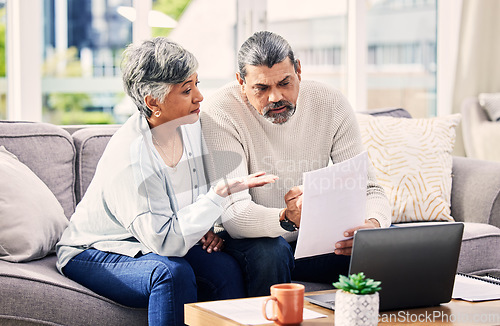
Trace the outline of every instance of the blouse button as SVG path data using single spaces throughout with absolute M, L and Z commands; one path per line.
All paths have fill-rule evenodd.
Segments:
M 193 172 L 196 172 L 196 168 L 193 168 Z
M 188 155 L 191 156 L 192 156 L 192 153 L 190 151 Z
M 197 189 L 198 187 L 198 185 L 194 185 L 194 188 Z

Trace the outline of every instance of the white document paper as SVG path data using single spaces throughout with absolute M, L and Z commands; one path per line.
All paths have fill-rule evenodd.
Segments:
M 271 322 L 265 319 L 262 313 L 262 305 L 265 297 L 258 298 L 230 300 L 217 301 L 197 303 L 196 305 L 205 309 L 210 310 L 220 315 L 228 318 L 245 325 L 255 325 L 269 323 Z M 326 317 L 328 316 L 305 308 L 304 307 L 303 318 L 305 320 Z M 271 310 L 272 304 L 268 303 L 269 310 L 268 315 L 270 318 L 272 314 Z
M 366 151 L 351 159 L 314 171 L 304 173 L 303 180 L 303 194 L 302 213 L 295 254 L 295 259 L 325 254 L 333 253 L 336 242 L 346 239 L 343 234 L 347 229 L 362 225 L 366 217 L 367 176 L 368 162 L 368 156 Z
M 457 274 L 455 280 L 452 297 L 455 299 L 462 299 L 468 301 L 477 301 L 496 300 L 500 299 L 500 284 L 498 280 L 491 279 L 491 282 L 495 282 L 496 284 L 488 282 L 490 280 L 486 277 L 468 277 L 461 274 Z

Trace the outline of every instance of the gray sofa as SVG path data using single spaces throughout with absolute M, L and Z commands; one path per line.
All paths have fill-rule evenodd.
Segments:
M 55 267 L 56 257 L 53 253 L 44 258 L 22 263 L 16 263 L 0 260 L 0 325 L 147 325 L 147 311 L 143 309 L 134 309 L 126 307 L 100 296 L 59 274 Z M 119 126 L 62 127 L 44 123 L 16 122 L 0 121 L 0 145 L 15 155 L 35 173 L 50 189 L 64 208 L 64 213 L 68 220 L 92 179 L 97 162 L 111 136 Z M 453 163 L 452 205 L 451 209 L 453 217 L 458 221 L 466 222 L 465 231 L 459 264 L 459 271 L 477 274 L 500 273 L 500 197 L 500 163 L 491 162 L 455 157 Z M 372 113 L 408 117 L 407 112 L 399 108 Z M 307 284 L 307 290 L 329 287 L 328 284 Z
M 468 97 L 462 101 L 461 109 L 463 124 L 462 122 L 463 137 L 465 150 L 467 157 L 491 161 L 495 161 L 500 162 L 500 146 L 498 146 L 498 141 L 500 138 L 500 121 L 492 121 L 485 107 L 481 105 L 478 97 Z

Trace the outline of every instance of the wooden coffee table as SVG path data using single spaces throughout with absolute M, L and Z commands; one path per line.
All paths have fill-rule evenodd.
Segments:
M 402 310 L 382 312 L 379 315 L 379 325 L 427 325 L 431 324 L 442 325 L 482 325 L 500 325 L 500 300 L 480 302 L 470 302 L 459 300 L 452 300 L 451 302 L 435 307 Z M 210 326 L 214 325 L 227 326 L 242 325 L 232 320 L 200 307 L 195 303 L 185 305 L 185 324 L 192 326 L 198 326 L 203 325 Z M 334 325 L 334 311 L 311 304 L 306 300 L 304 306 L 306 308 L 327 315 L 327 318 L 321 318 L 308 320 L 304 320 L 301 325 Z M 306 293 L 306 295 L 334 292 L 334 290 Z

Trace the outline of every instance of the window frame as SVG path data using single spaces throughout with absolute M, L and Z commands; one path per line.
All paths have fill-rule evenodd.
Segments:
M 7 40 L 7 120 L 18 120 L 42 121 L 42 98 L 41 55 L 35 55 L 41 52 L 42 36 L 40 32 L 42 23 L 42 0 L 6 0 L 7 24 L 6 32 Z M 437 92 L 437 115 L 445 115 L 452 112 L 452 99 L 461 10 L 461 0 L 457 4 L 456 0 L 438 0 L 437 45 Z M 366 6 L 365 0 L 348 0 L 347 72 L 347 98 L 356 110 L 365 110 L 367 99 L 366 81 L 367 77 Z M 137 18 L 133 23 L 133 32 L 134 42 L 151 37 L 151 30 L 147 24 L 147 14 L 152 6 L 152 0 L 134 0 L 134 6 L 137 11 Z M 248 0 L 236 0 L 241 9 L 242 4 L 246 3 L 246 7 L 257 12 L 262 12 L 262 6 L 267 5 L 267 0 L 252 1 Z M 255 26 L 243 26 L 239 20 L 238 25 L 247 34 L 255 27 L 262 28 L 262 23 Z M 240 32 L 239 38 L 243 37 Z

